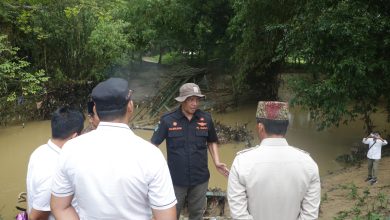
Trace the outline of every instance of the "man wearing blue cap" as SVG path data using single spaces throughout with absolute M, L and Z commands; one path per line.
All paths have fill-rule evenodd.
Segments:
M 228 199 L 231 215 L 233 219 L 252 220 L 295 220 L 311 220 L 318 219 L 321 192 L 319 173 L 317 165 L 308 153 L 294 147 L 288 145 L 285 136 L 289 122 L 288 115 L 288 108 L 287 103 L 283 102 L 267 101 L 259 101 L 256 115 L 257 125 L 257 131 L 261 142 L 258 146 L 239 152 L 233 162 L 228 181 Z
M 52 195 L 51 206 L 56 219 L 64 219 L 68 220 L 77 219 L 127 219 L 150 220 L 153 214 L 155 220 L 172 220 L 176 218 L 176 200 L 172 183 L 167 164 L 160 150 L 153 145 L 134 134 L 130 129 L 128 124 L 133 112 L 133 104 L 131 100 L 131 91 L 126 80 L 118 78 L 111 78 L 98 84 L 92 91 L 92 99 L 95 104 L 94 109 L 100 120 L 97 129 L 81 136 L 66 144 L 60 157 L 58 167 L 52 188 Z M 77 201 L 78 214 L 70 202 L 74 196 Z

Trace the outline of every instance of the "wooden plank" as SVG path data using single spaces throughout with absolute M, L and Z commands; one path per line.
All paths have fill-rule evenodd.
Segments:
M 206 196 L 213 197 L 226 197 L 226 192 L 221 192 L 223 191 L 219 192 L 207 191 L 206 194 Z

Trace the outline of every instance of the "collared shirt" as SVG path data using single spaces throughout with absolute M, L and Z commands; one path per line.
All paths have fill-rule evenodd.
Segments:
M 28 213 L 30 213 L 33 208 L 39 211 L 50 211 L 50 198 L 51 194 L 52 178 L 55 172 L 55 169 L 57 165 L 58 158 L 60 154 L 61 148 L 56 145 L 50 140 L 46 144 L 42 145 L 36 149 L 34 151 L 31 155 L 29 160 L 28 167 L 26 183 L 27 188 L 28 204 Z M 48 220 L 54 220 L 54 216 L 50 215 Z
M 363 138 L 362 143 L 367 144 L 369 148 L 369 149 L 367 153 L 367 158 L 378 160 L 376 159 L 381 159 L 381 152 L 382 146 L 387 145 L 387 141 L 385 140 L 371 138 Z
M 276 219 L 280 220 L 313 219 L 318 219 L 318 215 L 320 202 L 320 179 L 317 165 L 308 153 L 288 145 L 287 141 L 283 138 L 270 138 L 262 140 L 261 144 L 251 149 L 245 150 L 238 154 L 234 160 L 229 176 L 228 185 L 228 198 L 232 219 L 248 219 L 265 220 Z
M 69 141 L 64 146 L 59 161 L 59 166 L 55 176 L 52 188 L 52 194 L 58 197 L 63 197 L 73 195 L 78 200 L 79 218 L 91 220 L 98 219 L 151 219 L 151 208 L 160 210 L 170 208 L 177 204 L 170 175 L 164 156 L 158 148 L 134 134 L 126 124 L 116 123 L 100 122 L 97 129 Z
M 198 109 L 194 114 L 190 122 L 183 113 L 180 106 L 176 111 L 168 113 L 161 117 L 159 124 L 152 137 L 151 142 L 156 145 L 161 144 L 166 138 L 168 164 L 174 185 L 181 186 L 194 186 L 206 182 L 210 176 L 208 168 L 208 158 L 207 154 L 208 144 L 209 143 L 218 141 L 211 115 Z

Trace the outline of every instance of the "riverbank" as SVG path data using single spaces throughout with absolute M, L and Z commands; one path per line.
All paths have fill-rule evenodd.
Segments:
M 330 175 L 324 176 L 321 179 L 322 186 L 320 214 L 319 219 L 326 220 L 334 219 L 338 220 L 349 219 L 365 219 L 386 220 L 390 219 L 390 157 L 386 157 L 381 159 L 379 167 L 378 177 L 378 181 L 376 184 L 372 185 L 364 181 L 367 175 L 367 162 L 362 162 L 361 166 L 356 166 L 343 169 Z M 228 204 L 226 202 L 224 216 L 205 216 L 204 219 L 214 219 L 211 217 L 214 217 L 219 220 L 226 220 L 231 219 Z M 189 218 L 183 217 L 182 220 L 186 220 Z M 367 215 L 371 214 L 371 218 Z
M 378 182 L 372 186 L 364 181 L 367 176 L 367 162 L 365 161 L 359 166 L 352 167 L 344 169 L 334 174 L 328 176 L 322 177 L 322 193 L 321 212 L 320 219 L 374 219 L 390 219 L 390 157 L 386 157 L 381 159 L 379 166 L 378 177 Z M 382 215 L 382 218 L 368 218 L 366 214 L 371 213 Z

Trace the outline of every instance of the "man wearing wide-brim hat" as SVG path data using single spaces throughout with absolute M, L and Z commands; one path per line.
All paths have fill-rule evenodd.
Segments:
M 157 146 L 166 140 L 167 150 L 167 158 L 177 200 L 177 218 L 179 219 L 181 210 L 187 196 L 189 215 L 189 220 L 195 220 L 202 219 L 206 200 L 206 194 L 208 187 L 208 182 L 210 175 L 208 168 L 208 161 L 207 148 L 209 150 L 217 170 L 226 177 L 229 172 L 225 164 L 220 162 L 218 153 L 217 136 L 212 119 L 210 114 L 203 111 L 198 108 L 200 99 L 204 97 L 200 90 L 199 86 L 193 83 L 186 83 L 180 87 L 180 95 L 175 98 L 180 104 L 179 108 L 162 116 L 158 125 L 152 137 L 151 142 Z
M 285 138 L 289 122 L 288 104 L 284 102 L 268 101 L 259 101 L 256 115 L 257 125 L 257 132 L 261 143 L 255 147 L 239 152 L 233 162 L 230 173 L 228 183 L 228 199 L 231 215 L 233 219 L 278 220 L 286 219 L 290 220 L 299 219 L 305 220 L 318 219 L 320 200 L 320 180 L 318 166 L 308 153 L 289 145 Z

